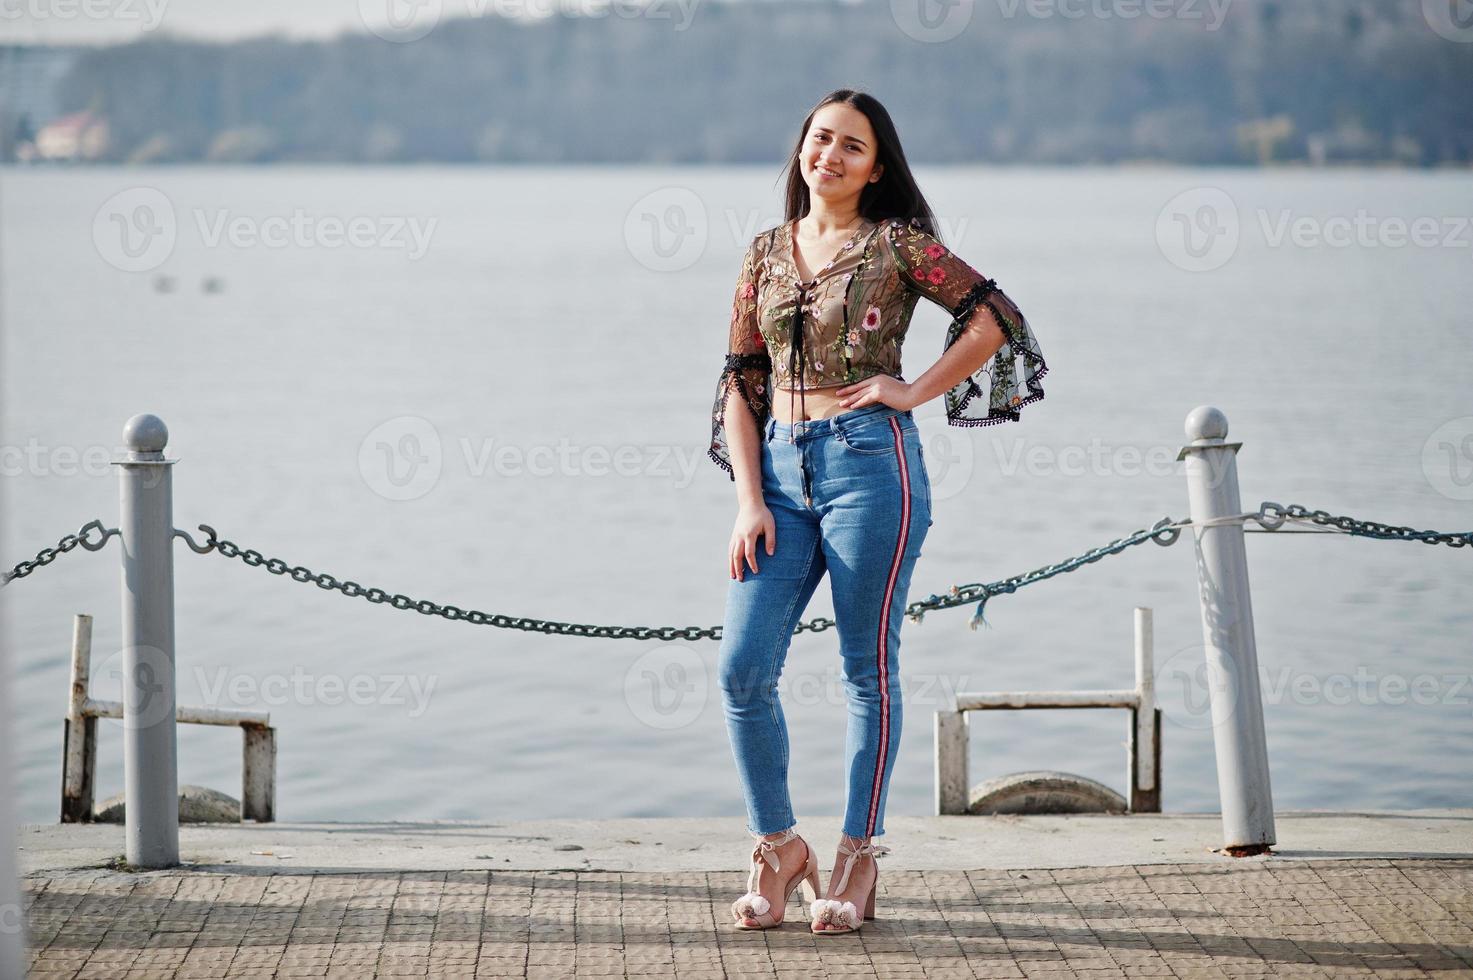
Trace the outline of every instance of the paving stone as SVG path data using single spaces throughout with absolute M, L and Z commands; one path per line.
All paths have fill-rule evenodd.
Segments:
M 369 977 L 547 977 L 797 978 L 827 977 L 1124 980 L 1128 978 L 1400 977 L 1473 977 L 1473 860 L 1407 859 L 1296 861 L 1293 866 L 1150 865 L 1092 868 L 891 872 L 881 880 L 877 914 L 858 935 L 814 938 L 796 899 L 781 929 L 747 933 L 731 928 L 726 908 L 745 880 L 727 872 L 432 871 L 223 873 L 186 870 L 130 874 L 103 869 L 36 873 L 25 877 L 30 976 L 68 978 Z

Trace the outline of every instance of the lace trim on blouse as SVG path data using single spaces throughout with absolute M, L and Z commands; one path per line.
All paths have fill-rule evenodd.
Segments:
M 985 307 L 1006 338 L 997 352 L 975 371 L 943 394 L 945 417 L 951 426 L 979 426 L 1019 420 L 1021 407 L 1044 398 L 1041 380 L 1049 370 L 1027 318 L 994 280 L 984 277 L 923 229 L 918 219 L 883 220 L 882 246 L 873 256 L 882 263 L 866 281 L 880 284 L 853 306 L 845 292 L 843 329 L 850 333 L 878 328 L 863 320 L 879 317 L 879 327 L 894 330 L 896 359 L 917 296 L 923 296 L 953 315 L 942 348 L 943 356 L 960 338 L 974 314 Z M 774 247 L 775 236 L 786 226 L 780 225 L 753 239 L 744 256 L 733 302 L 728 351 L 712 407 L 712 432 L 708 456 L 734 478 L 724 414 L 732 389 L 738 392 L 754 420 L 759 439 L 772 413 L 773 359 L 760 327 L 759 279 Z M 773 345 L 787 345 L 790 362 L 808 352 L 794 349 L 801 340 L 793 335 L 805 318 L 795 313 L 769 325 Z M 796 367 L 789 371 L 796 381 L 802 378 Z M 870 376 L 886 368 L 870 365 Z M 884 265 L 894 267 L 887 280 Z
M 1026 316 L 992 279 L 987 279 L 921 228 L 918 218 L 906 223 L 896 218 L 890 222 L 887 239 L 894 246 L 898 265 L 906 284 L 953 315 L 942 349 L 943 355 L 954 345 L 979 307 L 990 311 L 1006 340 L 993 357 L 943 395 L 947 424 L 958 426 L 979 426 L 1019 420 L 1021 407 L 1044 397 L 1041 381 L 1049 369 Z M 953 300 L 964 286 L 966 290 Z

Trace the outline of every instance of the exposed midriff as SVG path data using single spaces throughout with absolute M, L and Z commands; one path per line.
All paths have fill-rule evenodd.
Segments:
M 807 411 L 806 417 L 802 415 L 803 407 L 795 401 L 791 409 L 795 417 L 808 421 L 828 418 L 852 409 L 840 404 L 844 396 L 836 393 L 846 385 L 842 384 L 802 389 L 803 401 Z M 780 395 L 772 400 L 772 412 L 777 421 L 789 425 L 794 419 L 789 417 L 789 394 L 797 398 L 799 391 L 775 386 L 775 390 Z

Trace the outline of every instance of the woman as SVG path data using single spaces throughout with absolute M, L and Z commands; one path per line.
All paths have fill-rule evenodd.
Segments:
M 886 109 L 868 94 L 842 88 L 826 96 L 805 119 L 788 171 L 786 221 L 757 235 L 746 250 L 734 300 L 729 351 L 714 406 L 710 457 L 728 471 L 736 486 L 739 508 L 729 545 L 729 587 L 719 666 L 726 720 L 755 845 L 746 893 L 732 904 L 737 928 L 760 929 L 781 924 L 789 894 L 801 880 L 818 935 L 852 932 L 874 916 L 875 857 L 890 850 L 877 843 L 901 728 L 898 650 L 911 573 L 932 520 L 930 486 L 912 408 L 943 394 L 949 424 L 965 426 L 1016 420 L 1021 406 L 1043 397 L 1044 359 L 1022 313 L 1003 293 L 934 238 L 931 211 L 917 188 Z M 818 899 L 817 860 L 796 830 L 787 785 L 789 745 L 777 684 L 793 631 L 825 571 L 830 575 L 849 712 L 846 746 L 848 785 L 843 831 L 825 899 Z M 901 347 L 914 307 L 922 295 L 954 315 L 940 359 L 912 383 L 900 377 Z

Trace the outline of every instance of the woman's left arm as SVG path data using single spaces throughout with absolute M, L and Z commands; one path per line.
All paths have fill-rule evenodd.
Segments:
M 910 404 L 895 407 L 913 408 L 957 387 L 985 367 L 1006 342 L 1006 336 L 988 306 L 977 307 L 966 323 L 962 333 L 924 373 L 909 383 L 903 400 Z
M 941 356 L 925 373 L 909 384 L 887 376 L 877 376 L 837 390 L 847 407 L 857 407 L 878 401 L 908 410 L 944 393 L 947 421 L 954 425 L 982 425 L 1018 419 L 1021 406 L 1044 397 L 1040 381 L 1048 369 L 1031 327 L 1015 303 L 998 287 L 917 225 L 892 220 L 884 230 L 884 244 L 902 282 L 953 315 Z

